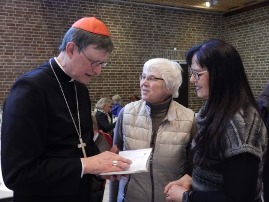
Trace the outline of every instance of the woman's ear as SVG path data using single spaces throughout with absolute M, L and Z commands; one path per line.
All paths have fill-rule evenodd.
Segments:
M 167 95 L 172 95 L 173 93 L 173 88 L 166 88 L 165 86 L 165 91 Z

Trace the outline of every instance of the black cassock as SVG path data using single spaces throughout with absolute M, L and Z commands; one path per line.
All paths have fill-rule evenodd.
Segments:
M 14 191 L 14 201 L 17 202 L 85 202 L 89 202 L 92 175 L 85 175 L 81 179 L 82 166 L 80 158 L 83 157 L 82 150 L 78 148 L 79 140 L 77 133 L 56 78 L 48 61 L 38 68 L 27 73 L 17 79 L 10 92 L 4 104 L 2 125 L 1 156 L 2 169 L 4 181 L 7 187 Z M 77 90 L 83 142 L 87 144 L 85 148 L 87 156 L 93 156 L 99 152 L 92 139 L 93 133 L 91 115 L 91 104 L 88 89 L 84 85 L 75 81 Z M 69 76 L 65 74 L 57 64 L 55 59 L 51 59 L 52 64 L 62 86 L 69 105 L 76 123 L 78 125 L 75 89 L 74 83 Z

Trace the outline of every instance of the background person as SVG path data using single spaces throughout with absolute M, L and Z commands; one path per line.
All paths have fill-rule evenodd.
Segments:
M 166 184 L 173 179 L 177 179 L 187 172 L 187 149 L 192 138 L 191 132 L 193 128 L 194 112 L 173 100 L 173 98 L 178 97 L 178 91 L 182 81 L 181 68 L 179 64 L 170 60 L 163 58 L 156 58 L 147 61 L 143 67 L 143 71 L 140 77 L 141 100 L 127 104 L 121 111 L 116 124 L 114 140 L 113 144 L 118 146 L 119 150 L 130 150 L 146 148 L 153 148 L 149 166 L 149 171 L 145 173 L 132 174 L 126 177 L 122 177 L 119 184 L 118 201 L 160 202 L 165 202 L 165 197 L 163 191 Z M 110 201 L 115 201 L 115 194 L 110 194 Z M 112 183 L 111 192 L 115 192 L 114 188 L 116 183 Z
M 140 97 L 136 95 L 132 95 L 129 99 L 129 102 L 133 102 L 137 101 L 141 99 Z
M 123 108 L 122 103 L 121 97 L 117 94 L 113 96 L 112 99 L 113 104 L 111 109 L 112 117 L 114 121 L 112 122 L 115 122 L 121 109 Z
M 267 142 L 269 139 L 269 81 L 265 86 L 261 93 L 258 97 L 258 105 L 261 116 L 266 126 L 267 130 Z M 268 141 L 267 143 L 267 150 L 263 173 L 263 188 L 264 202 L 269 202 L 269 156 Z
M 92 114 L 92 118 L 94 135 L 93 139 L 100 152 L 108 151 L 111 149 L 112 145 L 112 137 L 107 133 L 102 132 L 104 131 L 98 130 L 98 127 L 96 119 L 94 115 L 95 114 Z M 99 177 L 95 177 L 94 175 L 93 181 L 95 181 L 92 185 L 91 191 L 92 191 L 90 202 L 102 202 L 103 200 L 104 192 L 106 183 L 106 179 L 101 178 Z
M 195 85 L 197 96 L 205 100 L 204 104 L 197 114 L 196 119 L 198 127 L 198 131 L 193 140 L 190 152 L 190 157 L 193 164 L 192 176 L 191 180 L 186 177 L 176 182 L 169 183 L 165 188 L 165 192 L 167 196 L 167 201 L 216 202 L 242 201 L 247 202 L 256 202 L 261 201 L 262 170 L 266 145 L 266 129 L 257 109 L 256 101 L 249 84 L 240 55 L 235 48 L 222 40 L 213 39 L 191 48 L 186 55 L 186 60 L 191 72 L 190 82 Z M 192 182 L 192 192 L 182 185 L 185 179 Z
M 46 62 L 39 67 L 19 77 L 13 86 L 4 104 L 3 113 L 1 145 L 2 143 L 1 159 L 4 182 L 8 188 L 14 191 L 14 202 L 54 202 L 58 201 L 71 202 L 90 202 L 93 174 L 98 174 L 110 171 L 120 171 L 128 168 L 131 162 L 111 152 L 105 152 L 100 154 L 93 141 L 93 131 L 91 115 L 91 103 L 88 90 L 85 86 L 94 76 L 98 76 L 105 65 L 113 46 L 108 28 L 99 20 L 93 17 L 87 17 L 76 21 L 64 36 L 60 49 L 60 54 Z
M 106 98 L 101 98 L 96 104 L 95 111 L 95 115 L 98 126 L 98 130 L 102 130 L 103 132 L 108 133 L 113 137 L 113 130 L 115 127 L 116 122 L 113 123 L 113 121 L 111 115 L 111 106 L 112 102 L 110 99 Z
M 98 125 L 95 116 L 94 112 L 92 115 L 93 127 L 94 134 L 94 138 L 93 138 L 95 143 L 100 151 L 100 152 L 109 151 L 111 149 L 113 141 L 111 135 L 108 133 L 103 132 L 103 131 L 98 129 Z

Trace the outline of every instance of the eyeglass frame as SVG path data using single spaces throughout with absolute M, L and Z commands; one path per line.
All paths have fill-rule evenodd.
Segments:
M 163 78 L 159 78 L 152 75 L 148 76 L 149 77 L 145 76 L 142 72 L 139 76 L 140 81 L 145 81 L 146 80 L 150 82 L 157 82 L 159 80 L 163 80 L 164 82 L 164 79 Z
M 90 58 L 85 54 L 83 50 L 80 51 L 83 53 L 83 54 L 88 60 L 91 64 L 91 67 L 94 68 L 98 67 L 100 64 L 101 68 L 105 67 L 108 63 L 105 61 L 106 62 L 95 61 Z
M 193 68 L 188 68 L 188 72 L 192 75 L 193 75 L 196 80 L 198 81 L 200 78 L 200 76 L 209 71 L 206 70 L 201 72 L 198 72 L 192 69 Z

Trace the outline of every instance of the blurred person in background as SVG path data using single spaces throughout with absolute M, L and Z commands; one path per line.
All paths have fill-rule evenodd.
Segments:
M 117 94 L 113 96 L 112 99 L 113 104 L 111 110 L 113 121 L 114 122 L 115 122 L 121 109 L 123 108 L 122 104 L 122 100 L 120 96 Z
M 98 126 L 98 130 L 102 130 L 103 132 L 108 133 L 113 137 L 113 130 L 115 127 L 116 122 L 113 122 L 111 114 L 111 108 L 112 102 L 110 99 L 106 98 L 101 98 L 96 104 L 94 112 L 95 112 L 95 115 Z
M 96 119 L 93 112 L 92 116 L 93 126 L 94 135 L 93 139 L 100 152 L 109 151 L 111 151 L 110 150 L 112 146 L 112 138 L 109 133 L 105 133 L 101 130 L 98 130 L 98 127 Z M 104 192 L 106 183 L 106 179 L 102 179 L 104 178 L 94 176 L 93 179 L 94 183 L 92 183 L 91 193 L 92 191 L 91 197 L 89 201 L 92 202 L 102 202 L 103 200 Z
M 140 97 L 136 95 L 132 95 L 129 99 L 129 102 L 134 102 L 140 100 Z
M 111 135 L 108 133 L 103 132 L 103 131 L 98 129 L 98 126 L 96 118 L 94 113 L 92 113 L 93 128 L 94 132 L 94 136 L 93 138 L 95 143 L 100 151 L 100 152 L 109 151 L 111 149 L 113 141 Z
M 267 142 L 269 139 L 269 81 L 264 87 L 261 93 L 258 97 L 258 105 L 261 116 L 266 126 L 267 130 Z M 264 202 L 269 202 L 269 156 L 268 141 L 267 144 L 267 153 L 264 166 L 263 181 L 264 185 L 263 190 L 264 198 Z

